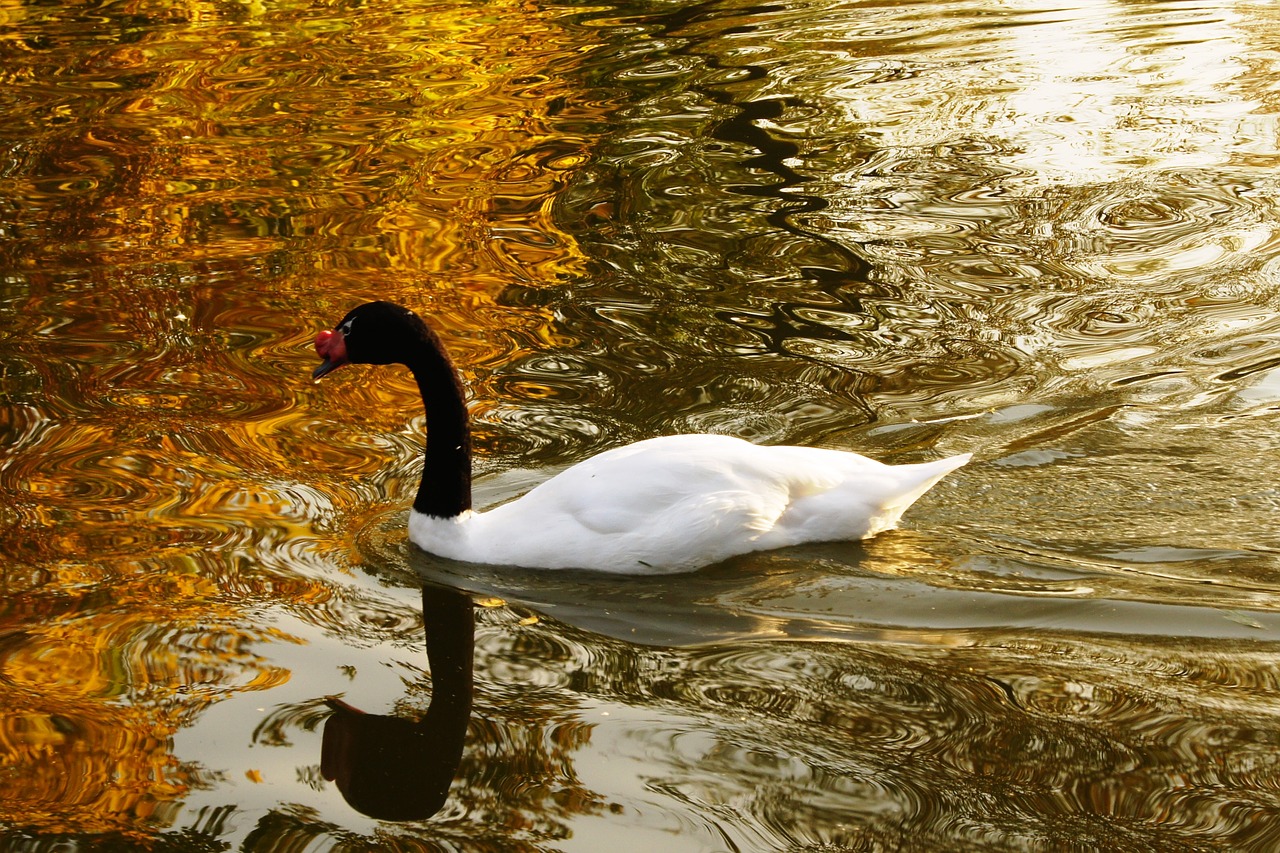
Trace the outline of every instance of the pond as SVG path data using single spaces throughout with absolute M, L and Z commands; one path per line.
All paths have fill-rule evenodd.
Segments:
M 0 2 L 0 538 L 6 563 L 0 617 L 0 846 L 7 850 L 852 851 L 1271 850 L 1280 847 L 1280 448 L 1280 53 L 1280 8 L 1253 2 L 728 0 L 601 5 L 507 0 Z M 470 566 L 430 557 L 407 543 L 403 526 L 421 470 L 424 414 L 404 370 L 355 366 L 313 384 L 313 336 L 370 298 L 417 309 L 448 343 L 472 401 L 477 505 L 494 504 L 599 451 L 651 436 L 690 431 L 851 450 L 893 463 L 975 454 L 907 513 L 901 528 L 860 543 L 828 543 L 747 555 L 688 574 L 647 578 Z

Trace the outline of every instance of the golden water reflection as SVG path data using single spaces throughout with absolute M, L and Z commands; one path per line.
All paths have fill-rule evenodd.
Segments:
M 272 647 L 305 642 L 305 626 L 278 627 L 277 608 L 320 608 L 335 596 L 334 564 L 346 543 L 325 536 L 346 507 L 378 499 L 384 484 L 350 479 L 380 472 L 385 459 L 351 430 L 388 428 L 402 419 L 393 411 L 361 424 L 318 418 L 295 371 L 307 359 L 299 347 L 336 303 L 406 285 L 441 294 L 446 316 L 493 312 L 495 326 L 509 323 L 493 297 L 513 280 L 553 280 L 581 272 L 580 255 L 550 217 L 548 200 L 584 152 L 585 137 L 548 127 L 552 110 L 586 121 L 594 106 L 566 109 L 564 33 L 552 14 L 515 4 L 423 9 L 286 6 L 238 8 L 194 2 L 155 15 L 6 4 L 0 45 L 5 77 L 0 258 L 7 344 L 3 358 L 3 547 L 9 562 L 4 581 L 4 824 L 32 831 L 148 835 L 179 822 L 183 797 L 227 783 L 223 770 L 175 757 L 172 737 L 226 698 L 280 688 L 294 676 Z M 495 359 L 514 344 L 478 336 L 470 354 Z M 536 311 L 509 324 L 540 337 L 547 320 Z

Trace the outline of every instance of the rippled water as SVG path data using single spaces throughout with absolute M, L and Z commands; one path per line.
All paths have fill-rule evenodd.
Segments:
M 286 3 L 0 5 L 0 543 L 7 558 L 0 618 L 0 832 L 4 849 L 315 850 L 1271 850 L 1280 845 L 1280 552 L 1275 426 L 1280 417 L 1280 105 L 1275 88 L 1280 11 L 1268 4 L 940 2 L 883 4 L 816 0 L 591 6 L 506 2 Z M 393 298 L 427 313 L 453 349 L 474 401 L 479 503 L 511 496 L 594 450 L 683 429 L 846 448 L 898 462 L 972 450 L 977 459 L 912 508 L 903 529 L 871 540 L 752 555 L 687 576 L 648 579 L 499 570 L 442 563 L 404 545 L 403 516 L 418 476 L 423 421 L 412 384 L 397 371 L 351 370 L 319 387 L 309 382 L 313 334 L 366 298 Z

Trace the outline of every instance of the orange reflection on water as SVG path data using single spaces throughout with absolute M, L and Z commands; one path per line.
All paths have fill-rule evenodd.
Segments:
M 519 347 L 515 335 L 487 333 L 512 326 L 540 341 L 548 337 L 546 313 L 526 310 L 518 321 L 492 306 L 499 290 L 580 275 L 583 255 L 552 219 L 549 200 L 581 161 L 591 137 L 552 126 L 574 95 L 562 76 L 567 34 L 553 15 L 529 4 L 501 2 L 422 7 L 391 2 L 319 9 L 302 3 L 239 7 L 192 1 L 158 14 L 110 9 L 93 21 L 74 11 L 0 2 L 0 76 L 9 88 L 4 108 L 10 136 L 0 187 L 14 205 L 0 210 L 0 265 L 6 344 L 0 359 L 0 545 L 8 557 L 0 621 L 0 822 L 41 831 L 145 833 L 171 824 L 182 796 L 210 781 L 173 755 L 173 736 L 223 699 L 288 683 L 291 671 L 270 659 L 269 647 L 308 640 L 263 624 L 263 608 L 294 609 L 329 633 L 360 632 L 362 625 L 326 617 L 351 540 L 329 533 L 350 509 L 394 495 L 400 484 L 395 458 L 416 456 L 417 434 L 387 439 L 409 421 L 405 383 L 309 387 L 307 338 L 364 297 L 435 303 L 443 325 L 475 336 L 458 346 L 468 361 L 501 362 Z M 590 121 L 604 108 L 585 104 L 567 111 Z
M 0 668 L 6 712 L 0 719 L 0 792 L 5 820 L 43 831 L 140 832 L 190 788 L 192 771 L 171 753 L 171 736 L 212 703 L 239 690 L 265 690 L 284 683 L 290 674 L 260 657 L 254 649 L 265 641 L 289 640 L 275 632 L 238 625 L 235 607 L 217 602 L 215 585 L 199 577 L 164 574 L 158 577 L 140 573 L 131 578 L 100 579 L 57 577 L 63 590 L 82 589 L 81 597 L 36 592 L 8 598 L 0 650 Z
M 18 29 L 55 37 L 52 49 L 33 51 L 22 38 L 0 38 L 0 53 L 20 81 L 19 115 L 43 143 L 27 152 L 10 188 L 24 199 L 22 239 L 2 252 L 20 269 L 48 271 L 50 256 L 85 265 L 257 257 L 285 250 L 300 269 L 381 270 L 447 277 L 454 285 L 498 287 L 511 280 L 534 283 L 580 272 L 581 254 L 550 217 L 549 199 L 583 157 L 590 138 L 549 127 L 572 93 L 547 67 L 563 50 L 565 35 L 553 16 L 519 2 L 476 5 L 460 4 L 422 9 L 393 4 L 319 14 L 309 7 L 280 4 L 244 17 L 212 4 L 191 3 L 169 18 L 136 24 L 120 42 L 83 22 L 15 7 Z

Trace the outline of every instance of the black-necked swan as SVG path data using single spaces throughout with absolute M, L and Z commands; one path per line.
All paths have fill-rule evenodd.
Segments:
M 517 499 L 485 511 L 472 511 L 469 418 L 459 377 L 437 335 L 411 309 L 378 300 L 352 309 L 332 331 L 320 331 L 314 345 L 323 362 L 312 374 L 315 380 L 348 363 L 405 364 L 416 378 L 426 411 L 427 435 L 423 476 L 409 518 L 410 541 L 431 554 L 466 562 L 534 568 L 577 568 L 625 574 L 654 574 L 692 570 L 739 554 L 811 542 L 862 539 L 894 527 L 905 510 L 943 477 L 970 460 L 968 454 L 925 463 L 890 466 L 847 451 L 794 446 L 763 446 L 725 435 L 691 434 L 652 438 L 607 451 L 576 464 Z

